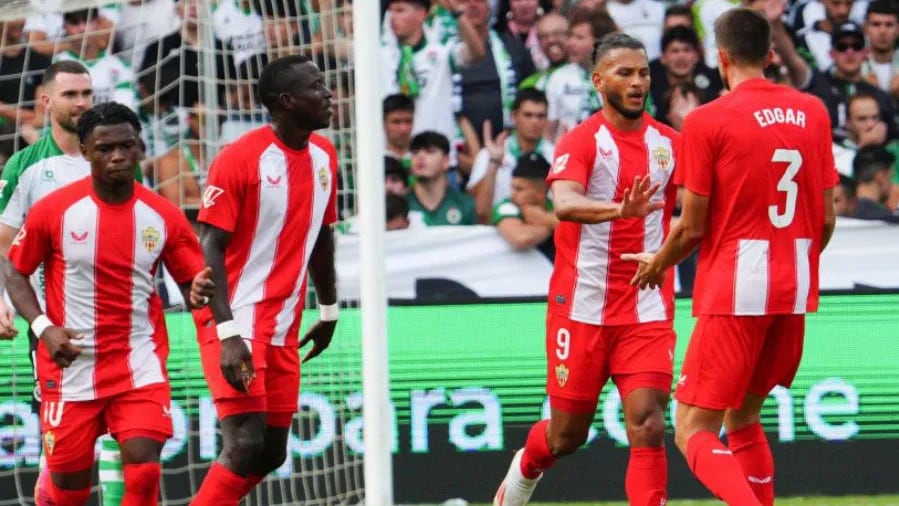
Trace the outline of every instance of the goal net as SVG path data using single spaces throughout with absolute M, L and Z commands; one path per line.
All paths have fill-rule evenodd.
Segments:
M 265 62 L 283 55 L 301 53 L 311 56 L 324 72 L 336 104 L 333 126 L 323 133 L 335 143 L 340 158 L 339 211 L 343 219 L 355 214 L 352 33 L 352 1 L 342 0 L 13 0 L 0 3 L 0 167 L 14 153 L 49 131 L 39 96 L 42 72 L 50 60 L 74 58 L 88 65 L 94 85 L 95 103 L 114 99 L 135 108 L 142 120 L 146 157 L 141 167 L 145 183 L 181 207 L 194 220 L 200 204 L 208 166 L 221 147 L 268 119 L 255 94 L 255 82 Z M 344 312 L 329 350 L 303 367 L 299 412 L 292 425 L 286 463 L 259 486 L 246 504 L 349 504 L 363 502 L 360 330 L 355 306 Z M 172 384 L 174 436 L 163 450 L 162 504 L 188 504 L 221 447 L 214 407 L 203 378 L 191 316 L 183 311 L 175 285 L 161 278 L 158 285 L 168 303 L 167 320 L 171 350 L 168 365 Z M 14 342 L 0 341 L 0 473 L 0 506 L 32 504 L 41 443 L 37 416 L 31 413 L 30 401 L 33 385 L 23 322 L 19 321 L 20 335 Z M 122 479 L 114 463 L 101 462 L 99 474 L 113 482 Z M 91 504 L 111 504 L 112 491 L 96 486 Z M 304 330 L 318 319 L 317 310 L 304 315 Z M 315 295 L 309 292 L 308 307 L 315 308 Z

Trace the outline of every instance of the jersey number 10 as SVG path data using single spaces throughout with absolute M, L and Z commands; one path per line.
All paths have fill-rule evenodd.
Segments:
M 785 203 L 783 213 L 778 212 L 777 204 L 768 206 L 768 216 L 773 225 L 777 228 L 785 228 L 791 224 L 795 216 L 798 188 L 798 184 L 793 179 L 800 169 L 803 161 L 801 154 L 798 150 L 788 149 L 776 149 L 773 154 L 772 162 L 781 162 L 788 163 L 784 172 L 777 184 L 777 191 L 785 193 Z

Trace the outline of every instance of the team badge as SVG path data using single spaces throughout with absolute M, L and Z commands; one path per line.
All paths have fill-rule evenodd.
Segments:
M 652 158 L 656 163 L 661 170 L 666 170 L 668 169 L 671 157 L 670 149 L 663 147 L 659 147 L 652 150 Z
M 52 455 L 53 451 L 55 447 L 55 436 L 52 430 L 45 431 L 44 438 L 45 450 L 48 455 Z
M 448 223 L 454 225 L 460 223 L 462 219 L 462 213 L 457 207 L 452 207 L 447 211 L 446 216 Z
M 567 153 L 556 158 L 552 167 L 553 173 L 558 174 L 565 170 L 568 161 L 571 155 Z
M 555 369 L 555 373 L 557 381 L 560 387 L 563 388 L 567 382 L 569 375 L 569 369 L 563 364 L 559 364 Z
M 45 169 L 43 173 L 43 180 L 48 181 L 52 181 L 55 179 L 55 175 L 53 169 Z
M 318 169 L 318 175 L 319 183 L 322 189 L 322 190 L 326 190 L 329 182 L 330 176 L 329 172 L 325 166 Z
M 160 236 L 160 232 L 153 227 L 149 226 L 143 230 L 141 236 L 143 244 L 148 253 L 153 253 L 156 249 L 159 244 Z

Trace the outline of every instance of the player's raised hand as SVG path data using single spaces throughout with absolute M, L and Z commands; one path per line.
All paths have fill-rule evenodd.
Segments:
M 13 310 L 5 301 L 1 296 L 0 299 L 0 340 L 10 340 L 16 337 L 18 332 L 14 324 L 14 320 L 15 314 Z
M 642 289 L 659 287 L 664 283 L 665 275 L 665 271 L 657 269 L 654 263 L 655 254 L 647 252 L 639 253 L 626 253 L 621 255 L 621 260 L 628 261 L 638 262 L 638 268 L 636 274 L 629 283 L 633 286 L 638 286 Z
M 250 383 L 255 379 L 256 375 L 251 353 L 240 335 L 235 335 L 221 340 L 221 347 L 220 366 L 223 376 L 230 385 L 237 390 L 244 393 L 248 392 Z
M 44 343 L 51 357 L 58 366 L 62 368 L 68 368 L 82 351 L 77 342 L 81 340 L 83 336 L 74 330 L 62 327 L 54 326 L 50 326 L 45 329 L 39 337 Z
M 651 202 L 653 196 L 660 188 L 660 183 L 653 184 L 649 176 L 644 177 L 636 176 L 632 188 L 625 188 L 623 193 L 620 211 L 621 218 L 644 217 L 650 213 L 664 208 L 664 201 Z
M 190 299 L 190 304 L 192 308 L 197 309 L 207 306 L 209 301 L 214 295 L 215 283 L 211 280 L 212 268 L 207 266 L 195 276 L 191 284 Z
M 302 361 L 304 363 L 314 358 L 320 354 L 330 345 L 337 322 L 336 320 L 333 321 L 318 321 L 306 334 L 299 344 L 300 349 L 312 340 L 314 346 L 307 352 Z

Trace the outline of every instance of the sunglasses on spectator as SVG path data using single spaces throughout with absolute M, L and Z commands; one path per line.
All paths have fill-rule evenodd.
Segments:
M 866 47 L 863 41 L 856 40 L 851 42 L 847 41 L 841 41 L 837 42 L 834 46 L 834 50 L 838 52 L 844 52 L 850 49 L 856 52 L 862 51 Z

